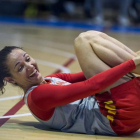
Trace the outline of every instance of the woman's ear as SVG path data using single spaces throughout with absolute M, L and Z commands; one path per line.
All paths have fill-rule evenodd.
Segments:
M 12 77 L 5 77 L 4 80 L 10 83 L 15 84 L 16 83 Z

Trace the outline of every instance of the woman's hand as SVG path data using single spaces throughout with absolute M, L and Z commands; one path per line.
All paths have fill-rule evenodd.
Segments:
M 134 53 L 138 54 L 136 55 L 140 55 L 140 51 L 138 51 Z
M 138 53 L 137 51 L 137 56 L 132 59 L 134 62 L 136 66 L 140 64 L 140 50 Z

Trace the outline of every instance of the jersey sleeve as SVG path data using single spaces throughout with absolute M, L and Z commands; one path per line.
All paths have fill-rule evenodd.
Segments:
M 86 79 L 83 72 L 78 72 L 80 73 L 65 73 L 53 74 L 45 77 L 54 77 L 59 78 L 65 81 L 72 83 L 78 82 L 86 80 Z
M 82 82 L 79 82 L 68 85 L 56 85 L 46 84 L 40 85 L 31 91 L 28 96 L 28 100 L 27 98 L 29 108 L 34 112 L 38 111 L 36 112 L 42 111 L 47 112 L 47 115 L 42 119 L 48 119 L 48 117 L 50 114 L 52 115 L 52 112 L 53 112 L 55 107 L 64 105 L 72 102 L 95 94 L 101 91 L 112 84 L 113 83 L 129 72 L 135 69 L 135 65 L 133 61 L 134 60 L 130 60 L 110 69 L 103 72 L 94 76 L 89 79 Z M 48 112 L 51 112 L 51 113 L 49 113 Z

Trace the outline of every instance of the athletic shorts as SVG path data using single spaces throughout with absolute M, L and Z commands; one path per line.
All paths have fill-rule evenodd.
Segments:
M 140 77 L 134 77 L 133 79 L 125 83 L 111 89 L 111 95 L 109 92 L 105 92 L 101 94 L 96 94 L 95 97 L 98 103 L 101 113 L 105 116 L 110 120 L 110 124 L 115 133 L 119 135 L 126 135 L 136 132 L 140 127 Z

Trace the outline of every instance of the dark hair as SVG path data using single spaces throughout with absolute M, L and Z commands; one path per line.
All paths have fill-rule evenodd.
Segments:
M 3 95 L 4 91 L 4 86 L 6 85 L 6 81 L 4 81 L 5 76 L 6 77 L 10 77 L 11 76 L 10 71 L 7 66 L 6 64 L 7 58 L 7 56 L 13 51 L 11 50 L 18 49 L 22 49 L 22 48 L 14 46 L 5 46 L 0 52 L 0 90 Z

